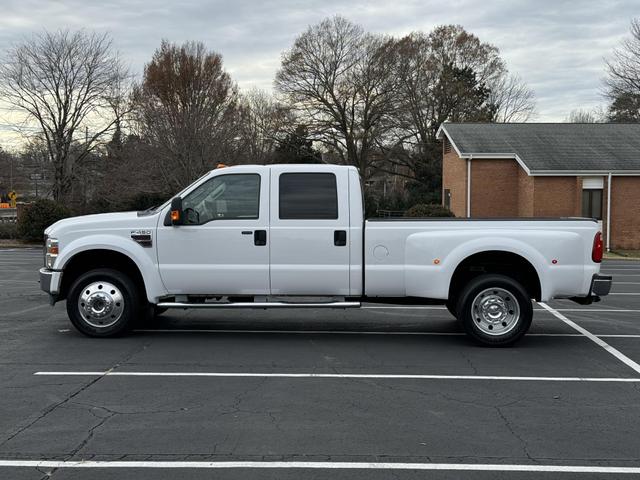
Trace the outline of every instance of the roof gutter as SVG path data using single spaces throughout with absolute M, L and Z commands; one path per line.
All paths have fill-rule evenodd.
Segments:
M 606 176 L 610 175 L 621 176 L 640 176 L 640 170 L 533 170 L 530 175 L 537 176 Z
M 607 252 L 610 252 L 610 243 L 611 221 L 611 194 L 612 178 L 612 174 L 613 173 L 609 172 L 607 182 L 607 213 L 606 236 L 606 248 Z
M 467 187 L 466 204 L 466 208 L 467 218 L 471 218 L 471 161 L 474 155 L 471 155 L 467 160 Z

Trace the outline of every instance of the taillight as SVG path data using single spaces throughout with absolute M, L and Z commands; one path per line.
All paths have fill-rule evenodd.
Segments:
M 594 238 L 592 252 L 592 261 L 596 263 L 601 263 L 603 256 L 603 243 L 602 236 L 601 232 L 597 232 Z

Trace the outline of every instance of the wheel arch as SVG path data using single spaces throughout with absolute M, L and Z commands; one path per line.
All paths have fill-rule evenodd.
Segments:
M 481 275 L 491 273 L 505 275 L 521 283 L 531 297 L 540 301 L 542 297 L 542 286 L 540 274 L 532 262 L 520 254 L 507 250 L 493 249 L 477 252 L 469 255 L 458 263 L 452 274 L 448 292 L 449 298 L 454 298 L 468 282 Z
M 79 276 L 88 271 L 99 268 L 109 268 L 120 271 L 130 277 L 141 293 L 148 297 L 149 294 L 145 280 L 140 267 L 129 255 L 113 249 L 105 248 L 93 248 L 79 251 L 68 257 L 63 267 L 63 272 L 60 293 L 57 299 L 65 299 L 73 283 Z

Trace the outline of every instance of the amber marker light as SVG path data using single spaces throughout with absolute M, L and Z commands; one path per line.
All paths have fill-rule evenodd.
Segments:
M 433 263 L 436 265 L 440 264 L 440 259 L 434 259 Z
M 180 211 L 178 210 L 175 210 L 171 211 L 171 219 L 174 223 L 175 222 L 180 220 Z

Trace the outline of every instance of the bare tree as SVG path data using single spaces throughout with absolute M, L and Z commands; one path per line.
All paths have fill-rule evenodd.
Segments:
M 532 119 L 535 114 L 535 94 L 519 76 L 505 73 L 489 85 L 490 91 L 489 101 L 495 107 L 494 121 L 499 123 L 522 122 L 526 122 Z
M 272 163 L 273 157 L 277 147 L 284 138 L 295 126 L 295 118 L 290 108 L 279 102 L 270 94 L 262 90 L 254 89 L 241 95 L 240 108 L 240 118 L 239 123 L 242 140 L 240 148 L 247 159 L 254 163 L 265 164 Z
M 113 114 L 114 95 L 122 95 L 121 86 L 127 75 L 126 70 L 113 49 L 110 36 L 81 31 L 73 32 L 64 30 L 53 33 L 45 32 L 38 34 L 9 50 L 6 58 L 0 68 L 0 92 L 7 102 L 37 124 L 44 139 L 54 172 L 53 195 L 56 200 L 67 201 L 73 184 L 75 165 L 81 161 L 103 141 L 113 129 L 118 117 Z
M 224 69 L 221 55 L 207 50 L 204 44 L 199 42 L 188 42 L 180 46 L 163 41 L 160 48 L 156 50 L 150 63 L 145 66 L 144 77 L 140 85 L 136 86 L 134 96 L 139 134 L 147 140 L 155 152 L 158 165 L 168 186 L 174 190 L 181 188 L 214 167 L 219 162 L 228 162 L 232 156 L 236 134 L 238 93 L 234 82 Z
M 283 54 L 282 64 L 275 81 L 276 89 L 287 98 L 296 111 L 302 123 L 306 125 L 314 139 L 338 156 L 341 162 L 358 166 L 365 179 L 372 175 L 376 168 L 374 150 L 376 137 L 380 135 L 387 114 L 393 106 L 394 92 L 389 51 L 389 41 L 382 37 L 365 33 L 362 28 L 337 15 L 312 26 L 295 40 L 293 47 Z
M 390 115 L 392 126 L 379 145 L 388 163 L 394 166 L 394 173 L 427 180 L 433 190 L 439 190 L 440 162 L 441 154 L 436 134 L 441 123 L 445 121 L 491 121 L 495 115 L 488 83 L 495 83 L 504 75 L 505 69 L 497 49 L 491 45 L 483 43 L 459 26 L 449 25 L 438 27 L 429 34 L 416 32 L 395 41 L 393 51 L 396 92 L 395 107 Z
M 631 37 L 623 40 L 619 48 L 615 49 L 611 58 L 606 63 L 608 76 L 605 81 L 606 95 L 610 101 L 609 114 L 609 119 L 616 122 L 627 121 L 636 122 L 640 120 L 640 18 L 632 20 L 630 29 Z
M 601 123 L 605 122 L 606 118 L 604 113 L 601 109 L 595 108 L 590 110 L 588 109 L 576 109 L 571 111 L 568 116 L 565 120 L 566 123 Z
M 439 127 L 444 121 L 489 122 L 523 121 L 529 119 L 534 110 L 533 92 L 518 77 L 510 76 L 496 46 L 484 42 L 458 25 L 446 25 L 435 28 L 429 35 L 418 31 L 394 41 L 393 53 L 396 91 L 394 102 L 395 106 L 390 116 L 392 128 L 388 129 L 378 146 L 386 161 L 385 171 L 418 181 L 409 183 L 409 189 L 416 195 L 415 201 L 430 202 L 438 201 L 440 194 L 441 160 L 442 156 L 441 145 L 436 136 Z
M 631 38 L 624 39 L 619 47 L 614 51 L 611 59 L 606 62 L 607 70 L 609 76 L 606 83 L 609 88 L 609 93 L 615 96 L 622 93 L 629 93 L 640 94 L 640 19 L 634 19 L 631 23 Z

